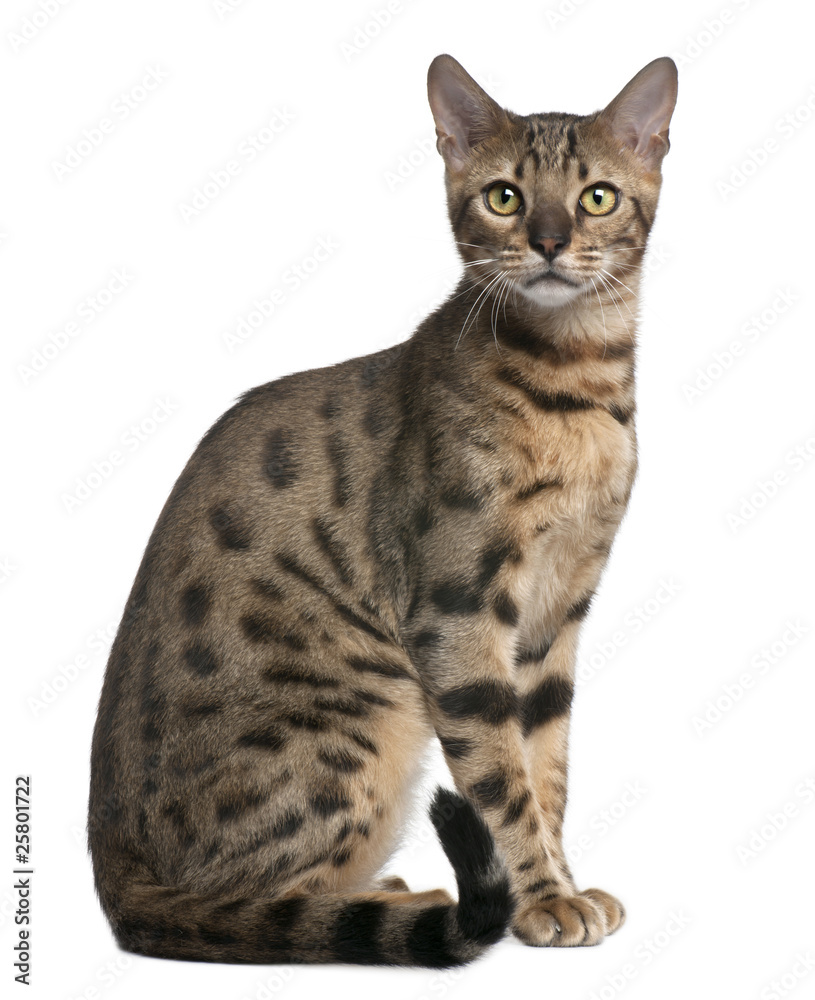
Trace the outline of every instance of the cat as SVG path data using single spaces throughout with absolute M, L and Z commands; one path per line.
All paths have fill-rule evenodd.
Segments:
M 623 905 L 603 890 L 577 890 L 562 848 L 569 722 L 578 635 L 629 498 L 636 469 L 634 370 L 637 297 L 645 246 L 654 219 L 677 88 L 676 65 L 663 57 L 643 68 L 604 110 L 590 114 L 514 114 L 495 103 L 452 57 L 442 54 L 429 67 L 428 90 L 445 177 L 450 222 L 464 266 L 460 285 L 403 344 L 330 367 L 293 374 L 248 391 L 206 434 L 176 483 L 150 538 L 110 654 L 93 738 L 88 831 L 97 891 L 120 946 L 142 955 L 217 962 L 339 962 L 446 967 L 470 961 L 509 930 L 530 946 L 595 945 L 624 921 Z M 456 875 L 458 902 L 442 889 L 412 893 L 400 877 L 380 874 L 398 842 L 426 749 L 438 737 L 457 791 L 438 789 L 429 814 Z

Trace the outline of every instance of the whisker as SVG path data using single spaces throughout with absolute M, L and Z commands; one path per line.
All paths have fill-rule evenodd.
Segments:
M 466 317 L 456 342 L 455 349 L 458 349 L 459 344 L 473 310 L 489 291 L 492 286 L 502 277 L 503 272 L 499 271 L 488 283 L 481 291 L 473 303 Z M 476 321 L 481 308 L 480 305 L 474 321 Z M 483 305 L 483 301 L 480 303 Z
M 602 268 L 599 269 L 609 277 L 616 281 L 624 288 L 636 297 L 636 293 L 627 285 L 619 279 L 615 277 L 612 273 Z
M 617 296 L 611 294 L 611 299 L 612 303 L 615 307 L 626 331 L 630 337 L 631 336 L 629 328 L 617 303 Z M 598 275 L 599 278 L 604 281 L 601 275 Z M 609 287 L 609 291 L 611 286 L 606 286 Z
M 600 306 L 603 323 L 604 333 L 604 350 L 602 358 L 604 360 L 607 344 L 607 339 L 605 317 L 603 305 L 593 277 L 590 278 Z
M 626 306 L 625 300 L 621 299 L 618 293 L 599 272 L 596 277 L 602 282 L 604 289 L 608 294 L 612 302 L 616 307 L 624 326 L 626 333 L 631 341 L 632 345 L 636 346 L 636 342 L 622 316 L 617 305 L 617 300 L 623 301 Z M 629 307 L 629 312 L 634 316 Z

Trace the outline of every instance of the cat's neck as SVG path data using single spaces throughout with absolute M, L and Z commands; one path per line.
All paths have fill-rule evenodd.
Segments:
M 486 292 L 474 285 L 461 284 L 450 301 L 453 333 L 457 330 L 455 349 L 460 352 L 468 343 L 471 350 L 501 353 L 502 348 L 519 349 L 534 357 L 560 365 L 569 361 L 609 359 L 633 353 L 636 343 L 639 276 L 632 273 L 624 286 L 616 287 L 609 281 L 602 287 L 597 286 L 563 304 L 544 306 L 532 301 L 521 293 L 505 289 L 500 293 Z

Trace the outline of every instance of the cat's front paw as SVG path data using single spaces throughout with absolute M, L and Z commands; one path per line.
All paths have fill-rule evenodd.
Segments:
M 554 896 L 547 899 L 535 901 L 520 907 L 516 912 L 512 927 L 514 933 L 524 943 L 535 946 L 567 947 L 596 945 L 606 936 L 617 930 L 625 920 L 625 910 L 621 903 L 608 893 L 598 889 L 589 889 L 571 896 Z

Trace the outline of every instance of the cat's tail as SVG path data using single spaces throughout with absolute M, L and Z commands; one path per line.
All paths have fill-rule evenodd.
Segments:
M 363 892 L 354 894 L 290 895 L 280 898 L 206 898 L 168 887 L 145 884 L 132 885 L 107 909 L 119 943 L 124 949 L 144 955 L 176 959 L 236 963 L 315 963 L 324 962 L 416 966 L 443 968 L 466 964 L 503 936 L 514 908 L 507 873 L 496 851 L 490 832 L 471 804 L 453 792 L 438 788 L 429 813 L 447 857 L 454 868 L 459 894 L 458 903 L 427 900 L 427 894 L 404 892 Z

